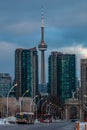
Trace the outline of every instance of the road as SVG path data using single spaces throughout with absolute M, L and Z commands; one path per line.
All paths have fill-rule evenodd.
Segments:
M 75 123 L 70 122 L 66 121 L 57 121 L 59 122 L 47 123 L 39 123 L 32 125 L 26 125 L 24 124 L 25 125 L 12 124 L 0 125 L 0 130 L 75 130 Z

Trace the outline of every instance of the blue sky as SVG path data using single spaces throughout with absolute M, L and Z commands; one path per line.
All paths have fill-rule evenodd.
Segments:
M 45 41 L 48 45 L 48 48 L 45 54 L 46 54 L 46 71 L 47 73 L 48 62 L 47 64 L 47 59 L 51 51 L 60 51 L 66 53 L 75 53 L 77 58 L 77 73 L 79 77 L 80 69 L 80 59 L 83 58 L 87 58 L 87 0 L 38 0 L 0 0 L 0 72 L 3 72 L 10 73 L 13 78 L 14 76 L 14 52 L 16 48 L 31 48 L 35 46 L 37 47 L 40 41 L 41 37 L 40 33 L 41 19 L 41 12 L 42 2 L 44 1 L 44 11 L 45 31 Z

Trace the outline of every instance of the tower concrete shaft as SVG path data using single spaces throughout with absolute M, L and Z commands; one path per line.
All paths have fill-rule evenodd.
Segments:
M 41 51 L 41 83 L 45 83 L 45 58 L 44 51 Z

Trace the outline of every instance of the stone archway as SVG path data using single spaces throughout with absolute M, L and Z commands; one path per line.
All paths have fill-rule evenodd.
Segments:
M 82 115 L 83 111 L 82 106 L 78 100 L 79 99 L 73 98 L 69 99 L 65 102 L 65 106 L 64 115 L 66 116 L 64 116 L 66 120 L 74 119 L 78 118 L 80 121 L 83 120 L 83 113 Z

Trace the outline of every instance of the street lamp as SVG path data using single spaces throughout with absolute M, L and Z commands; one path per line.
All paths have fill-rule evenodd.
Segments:
M 20 113 L 21 111 L 21 102 L 23 99 L 23 98 L 26 94 L 27 92 L 28 94 L 29 90 L 26 90 L 23 95 L 20 101 Z
M 36 116 L 36 120 L 37 118 L 38 110 L 38 106 L 41 100 L 43 100 L 43 98 L 39 99 L 37 103 L 35 103 L 34 100 L 40 95 L 36 95 L 33 99 L 30 104 L 30 113 L 32 109 L 32 103 L 34 102 L 35 104 Z
M 43 115 L 43 107 L 46 102 L 47 104 L 47 100 L 45 100 L 42 105 L 41 108 L 41 115 Z
M 32 100 L 30 104 L 30 111 L 31 113 L 32 105 L 32 104 L 34 101 L 38 96 L 37 94 Z M 36 106 L 36 103 L 35 104 Z
M 49 114 L 50 114 L 50 106 L 52 103 L 51 102 L 47 105 L 46 109 L 46 113 Z
M 8 92 L 7 97 L 7 118 L 8 116 L 8 99 L 9 95 L 13 88 L 17 86 L 19 84 L 15 83 L 17 84 L 14 84 Z
M 38 108 L 39 103 L 44 99 L 42 98 L 37 102 L 36 107 L 36 118 L 37 120 Z

